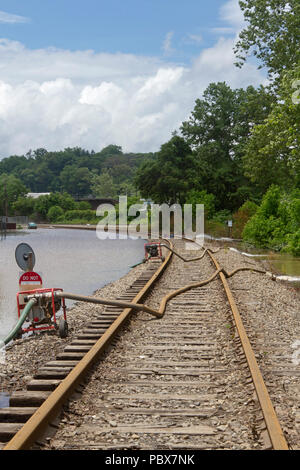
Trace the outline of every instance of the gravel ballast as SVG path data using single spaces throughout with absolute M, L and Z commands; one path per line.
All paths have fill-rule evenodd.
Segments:
M 268 385 L 270 396 L 283 429 L 292 448 L 300 449 L 300 414 L 299 407 L 300 385 L 300 302 L 300 292 L 288 283 L 273 280 L 268 276 L 247 272 L 242 272 L 227 280 L 235 298 L 263 376 Z M 215 255 L 221 265 L 230 271 L 239 266 L 256 267 L 270 269 L 266 264 L 247 257 L 239 253 L 223 249 Z
M 261 274 L 252 272 L 241 272 L 228 280 L 247 331 L 248 335 L 287 441 L 292 449 L 300 449 L 299 379 L 300 347 L 299 321 L 300 317 L 299 303 L 300 293 L 288 285 Z M 130 351 L 129 356 L 145 342 L 144 338 L 154 337 L 159 324 L 145 313 L 134 314 L 129 325 L 125 327 L 114 348 L 89 375 L 90 380 L 79 400 L 70 402 L 70 414 L 66 413 L 55 437 L 49 441 L 46 447 L 51 449 L 72 448 L 75 441 L 82 442 L 80 449 L 91 448 L 91 438 L 97 449 L 97 432 L 101 441 L 108 443 L 114 448 L 121 448 L 124 443 L 115 437 L 113 430 L 119 424 L 113 419 L 107 420 L 105 413 L 99 412 L 96 405 L 108 393 L 116 390 L 116 386 L 107 384 L 111 380 L 115 383 L 122 376 L 120 370 L 125 364 L 124 356 Z M 247 371 L 239 369 L 233 342 L 234 335 L 230 321 L 230 313 L 224 292 L 218 292 L 217 280 L 212 285 L 211 305 L 215 306 L 219 324 L 215 332 L 219 345 L 217 352 L 218 361 L 225 366 L 232 363 L 232 373 L 223 385 L 222 378 L 215 386 L 225 387 L 224 397 L 220 397 L 220 412 L 210 417 L 209 424 L 217 429 L 222 435 L 218 441 L 219 448 L 234 449 L 252 449 L 264 447 L 263 440 L 257 438 L 260 422 L 257 399 L 246 387 Z M 13 342 L 7 349 L 5 363 L 0 365 L 1 391 L 9 392 L 22 390 L 37 370 L 47 361 L 52 360 L 80 331 L 87 321 L 94 320 L 106 307 L 82 303 L 78 303 L 68 311 L 69 335 L 64 341 L 54 333 L 46 333 Z M 172 263 L 172 274 L 165 273 L 146 302 L 151 307 L 158 307 L 161 297 L 169 291 L 187 283 L 183 278 L 184 268 L 177 257 Z M 262 268 L 261 262 L 225 248 L 214 255 L 225 270 L 231 271 L 239 267 Z M 147 265 L 139 265 L 121 279 L 98 290 L 94 295 L 113 299 L 120 296 L 141 274 Z M 207 257 L 199 262 L 199 270 L 194 281 L 207 278 L 215 271 Z M 151 448 L 151 439 L 144 440 L 137 434 L 130 437 L 130 446 L 134 448 Z M 228 414 L 221 412 L 225 399 L 232 408 L 233 417 L 228 419 Z M 181 445 L 179 439 L 171 443 L 174 448 Z M 104 427 L 111 429 L 104 436 L 100 429 Z M 141 350 L 139 358 L 143 361 L 146 354 Z M 194 420 L 187 420 L 184 425 L 196 424 Z M 162 441 L 168 449 L 167 436 Z M 132 423 L 124 418 L 123 425 Z M 208 448 L 210 448 L 210 438 L 206 438 Z M 191 391 L 192 382 L 185 391 Z M 158 412 L 157 423 L 162 422 Z M 117 370 L 110 376 L 113 367 Z M 131 386 L 127 393 L 134 392 Z M 122 393 L 127 391 L 121 385 Z M 171 393 L 167 387 L 164 393 Z M 253 433 L 249 431 L 251 424 Z M 145 422 L 145 416 L 140 423 Z
M 0 364 L 0 392 L 4 392 L 9 394 L 13 391 L 23 390 L 26 384 L 44 363 L 54 359 L 58 353 L 62 352 L 66 345 L 72 342 L 75 336 L 84 328 L 85 324 L 97 317 L 104 309 L 105 305 L 98 305 L 78 302 L 69 309 L 67 309 L 67 320 L 69 328 L 69 333 L 67 338 L 61 339 L 55 331 L 34 334 L 22 339 L 15 340 L 6 347 L 5 355 Z M 93 295 L 94 297 L 115 299 L 120 295 L 138 278 L 146 265 L 139 265 L 117 281 L 110 283 L 96 291 Z

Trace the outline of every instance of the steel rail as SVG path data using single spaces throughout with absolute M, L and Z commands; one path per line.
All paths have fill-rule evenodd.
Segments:
M 261 374 L 235 302 L 225 277 L 232 277 L 237 272 L 249 269 L 267 275 L 266 271 L 250 268 L 238 268 L 230 273 L 221 268 L 210 251 L 206 249 L 201 257 L 188 260 L 178 256 L 185 261 L 195 261 L 203 257 L 207 252 L 216 267 L 216 271 L 209 279 L 184 286 L 163 297 L 158 312 L 144 305 L 135 303 L 141 300 L 163 271 L 170 260 L 173 253 L 177 255 L 174 251 L 170 241 L 169 253 L 165 261 L 135 298 L 132 303 L 124 303 L 117 301 L 107 301 L 103 299 L 94 299 L 95 303 L 104 303 L 121 306 L 126 308 L 97 342 L 41 406 L 9 443 L 2 450 L 28 449 L 35 441 L 42 431 L 53 418 L 85 374 L 90 367 L 104 350 L 109 342 L 123 324 L 133 310 L 143 310 L 160 318 L 164 315 L 167 302 L 173 297 L 193 288 L 204 286 L 215 279 L 219 275 L 221 279 L 231 307 L 237 329 L 245 354 L 264 417 L 268 432 L 274 449 L 279 450 L 287 450 L 288 446 L 283 435 L 280 425 Z M 75 298 L 76 295 L 64 293 L 68 298 Z M 86 301 L 94 301 L 90 298 L 85 297 Z M 82 296 L 78 296 L 78 300 L 82 300 Z
M 47 426 L 58 414 L 62 406 L 71 395 L 91 367 L 107 347 L 112 339 L 129 317 L 133 310 L 132 308 L 125 308 L 114 322 L 71 371 L 29 419 L 24 425 L 6 445 L 2 450 L 28 450 L 45 430 Z M 148 292 L 165 269 L 172 257 L 172 252 L 170 251 L 165 260 L 160 266 L 143 288 L 139 292 L 134 299 L 136 303 L 142 300 L 147 292 Z M 168 242 L 172 248 L 172 243 Z
M 167 246 L 167 245 L 162 244 L 161 246 L 162 246 L 171 251 L 178 257 L 183 261 L 185 262 L 189 262 L 201 260 L 205 255 L 207 253 L 208 249 L 204 249 L 203 253 L 198 257 L 194 258 L 185 258 L 173 249 L 172 248 Z M 217 252 L 220 250 L 218 249 L 216 252 Z
M 173 298 L 189 290 L 203 286 L 213 281 L 221 271 L 228 278 L 241 271 L 253 271 L 266 274 L 266 271 L 248 267 L 240 267 L 229 273 L 223 268 L 217 269 L 213 275 L 209 278 L 195 283 L 191 283 L 173 291 L 162 298 L 159 309 L 158 311 L 144 304 L 138 304 L 133 302 L 119 301 L 107 299 L 97 298 L 70 293 L 63 291 L 58 291 L 53 293 L 38 293 L 28 294 L 24 299 L 31 300 L 37 300 L 39 298 L 52 298 L 49 296 L 54 295 L 54 298 L 62 299 L 68 299 L 97 304 L 113 306 L 125 308 L 131 308 L 138 311 L 143 311 L 151 314 L 161 319 L 165 314 L 167 302 Z M 195 261 L 195 259 L 185 260 L 186 261 Z M 204 254 L 208 251 L 206 250 Z
M 230 288 L 223 272 L 222 271 L 218 262 L 212 254 L 208 251 L 210 257 L 219 273 L 222 282 L 232 311 L 235 323 L 251 374 L 253 382 L 260 405 L 264 418 L 269 436 L 274 450 L 289 450 L 288 444 L 285 438 L 265 384 L 245 329 L 239 312 Z

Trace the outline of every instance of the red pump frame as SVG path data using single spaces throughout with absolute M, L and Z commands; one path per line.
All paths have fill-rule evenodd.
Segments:
M 157 258 L 161 259 L 162 257 L 162 252 L 161 243 L 159 242 L 149 242 L 144 244 L 145 256 L 146 261 L 148 259 L 150 255 L 149 254 L 146 250 L 146 246 L 153 245 L 159 246 L 158 247 L 158 251 L 159 255 L 154 257 L 154 256 L 150 258 Z
M 27 328 L 22 328 L 22 332 L 25 333 L 33 331 L 42 330 L 48 330 L 57 329 L 56 317 L 55 306 L 54 292 L 59 291 L 64 291 L 60 288 L 45 288 L 41 289 L 37 289 L 28 291 L 22 291 L 17 293 L 18 318 L 20 317 L 21 310 L 26 306 L 20 304 L 19 296 L 25 294 L 31 295 L 34 294 L 52 293 L 52 299 L 53 319 L 52 324 L 48 326 L 34 326 Z M 62 304 L 64 319 L 66 322 L 66 309 L 65 300 L 66 299 L 62 298 Z

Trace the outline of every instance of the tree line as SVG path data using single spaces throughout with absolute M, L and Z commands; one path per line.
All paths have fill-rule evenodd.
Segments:
M 132 181 L 135 170 L 145 157 L 151 158 L 151 154 L 123 153 L 121 147 L 116 145 L 109 145 L 98 152 L 86 150 L 78 147 L 74 148 L 67 148 L 61 151 L 48 151 L 42 147 L 21 156 L 14 155 L 0 160 L 0 175 L 13 175 L 31 192 L 67 192 L 73 195 L 85 195 L 92 194 L 107 197 L 115 197 L 120 191 L 130 194 L 135 192 Z
M 125 154 L 118 145 L 111 145 L 96 153 L 77 148 L 56 152 L 39 149 L 22 156 L 12 156 L 0 161 L 0 205 L 3 198 L 3 181 L 6 180 L 6 197 L 9 192 L 14 199 L 14 211 L 18 201 L 25 193 L 24 187 L 34 192 L 47 191 L 83 194 L 92 193 L 103 196 L 113 196 L 118 194 L 139 195 L 158 203 L 204 203 L 207 219 L 223 222 L 229 217 L 234 217 L 245 239 L 264 246 L 288 249 L 295 254 L 300 254 L 300 219 L 299 215 L 300 195 L 300 128 L 300 0 L 240 0 L 240 5 L 246 21 L 235 47 L 236 65 L 241 68 L 251 54 L 257 59 L 258 67 L 266 70 L 269 82 L 267 86 L 232 89 L 226 82 L 211 83 L 196 102 L 190 115 L 162 146 L 158 152 L 146 154 Z M 265 210 L 270 201 L 274 202 L 272 210 Z
M 174 134 L 170 141 L 162 146 L 160 152 L 150 161 L 145 161 L 137 172 L 136 182 L 143 195 L 150 196 L 159 201 L 184 201 L 203 202 L 207 208 L 207 217 L 219 217 L 223 211 L 235 212 L 233 216 L 244 239 L 260 245 L 289 251 L 300 256 L 300 54 L 300 0 L 240 0 L 239 3 L 245 19 L 245 25 L 234 48 L 237 66 L 242 67 L 252 54 L 258 62 L 258 67 L 267 71 L 269 84 L 265 87 L 232 90 L 226 83 L 211 83 L 205 91 L 202 98 L 197 100 L 189 119 L 180 126 L 180 135 Z M 151 175 L 155 176 L 150 184 Z

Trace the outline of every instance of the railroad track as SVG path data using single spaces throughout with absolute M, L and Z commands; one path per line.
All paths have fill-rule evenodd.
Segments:
M 204 287 L 194 288 L 169 301 L 163 319 L 156 319 L 143 312 L 132 315 L 129 329 L 117 345 L 97 366 L 91 375 L 82 399 L 69 403 L 69 410 L 62 418 L 69 430 L 69 434 L 59 429 L 55 438 L 58 443 L 63 440 L 64 448 L 79 449 L 180 449 L 267 448 L 284 449 L 288 448 L 261 376 L 234 302 L 223 274 Z M 94 321 L 53 361 L 47 362 L 27 385 L 27 391 L 12 394 L 9 408 L 0 410 L 0 441 L 5 442 L 4 449 L 25 449 L 31 447 L 81 382 L 85 374 L 103 353 L 107 345 L 126 322 L 132 312 L 130 308 L 106 307 L 105 311 Z M 147 296 L 147 304 L 154 308 L 165 294 L 190 283 L 209 278 L 215 272 L 213 255 L 188 264 L 173 256 L 172 268 L 160 278 L 173 253 L 169 253 L 163 264 L 152 261 L 140 277 L 120 300 L 140 302 Z M 194 251 L 184 251 L 184 241 L 176 241 L 176 247 L 184 256 L 194 258 Z M 231 307 L 225 303 L 221 282 L 225 288 Z

